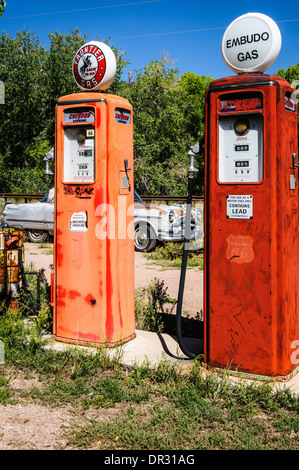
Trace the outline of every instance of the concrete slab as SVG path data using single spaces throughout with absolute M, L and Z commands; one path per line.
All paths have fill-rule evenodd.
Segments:
M 136 337 L 132 340 L 120 346 L 113 348 L 107 348 L 106 350 L 111 356 L 116 355 L 120 357 L 120 360 L 123 365 L 130 366 L 147 362 L 154 366 L 158 365 L 161 361 L 166 359 L 174 363 L 187 362 L 193 362 L 188 356 L 184 355 L 180 348 L 177 338 L 168 334 L 151 332 L 140 330 L 136 330 Z M 95 352 L 97 348 L 66 343 L 54 339 L 49 335 L 43 338 L 47 341 L 43 349 L 52 349 L 58 351 L 63 351 L 69 348 L 77 348 L 85 350 L 89 352 Z M 185 348 L 189 351 L 197 355 L 202 353 L 203 349 L 203 340 L 195 338 L 183 338 Z
M 140 364 L 146 361 L 156 366 L 163 358 L 176 363 L 188 360 L 189 362 L 193 362 L 188 357 L 184 355 L 180 348 L 179 344 L 176 337 L 166 334 L 138 330 L 136 333 L 136 338 L 122 347 L 123 349 L 123 355 L 122 362 L 127 365 Z M 201 354 L 203 350 L 203 345 L 202 340 L 194 338 L 184 338 L 185 347 L 191 352 L 197 354 Z

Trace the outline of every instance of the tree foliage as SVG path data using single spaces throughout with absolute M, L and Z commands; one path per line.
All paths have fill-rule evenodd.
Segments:
M 0 0 L 0 17 L 3 15 L 4 11 L 4 7 L 6 6 L 6 2 L 4 0 Z
M 0 78 L 5 88 L 5 103 L 0 106 L 0 190 L 4 192 L 25 192 L 46 191 L 53 181 L 46 182 L 44 176 L 44 165 L 43 158 L 54 144 L 55 122 L 55 106 L 59 97 L 67 94 L 79 92 L 72 75 L 72 63 L 75 53 L 86 40 L 86 36 L 79 33 L 77 29 L 68 34 L 62 35 L 59 31 L 49 34 L 50 44 L 49 50 L 45 49 L 40 43 L 34 32 L 25 30 L 17 33 L 14 39 L 4 32 L 0 37 Z M 121 52 L 114 48 L 118 66 L 114 88 L 116 91 L 123 67 L 127 64 Z
M 0 187 L 2 191 L 12 192 L 25 191 L 44 191 L 48 188 L 44 176 L 44 167 L 43 158 L 54 144 L 55 122 L 55 106 L 59 97 L 79 91 L 72 76 L 72 63 L 75 53 L 86 42 L 87 37 L 76 29 L 64 35 L 58 31 L 49 34 L 50 44 L 49 49 L 45 49 L 32 31 L 19 31 L 14 39 L 4 32 L 0 37 L 0 80 L 5 84 L 5 104 L 0 106 Z M 117 63 L 116 77 L 108 92 L 120 95 L 128 99 L 134 107 L 134 138 L 135 186 L 139 192 L 146 194 L 156 194 L 185 195 L 187 186 L 188 157 L 187 152 L 194 143 L 203 136 L 204 104 L 204 94 L 210 79 L 189 73 L 179 77 L 178 71 L 166 53 L 159 60 L 151 61 L 141 70 L 129 77 L 129 83 L 121 78 L 128 63 L 124 52 L 110 45 L 116 55 Z M 196 188 L 201 192 L 202 182 L 199 178 Z M 200 166 L 204 166 L 201 158 Z
M 134 107 L 134 148 L 135 186 L 140 193 L 149 194 L 186 195 L 189 159 L 187 152 L 194 143 L 203 136 L 203 125 L 204 111 L 202 98 L 208 83 L 199 77 L 194 76 L 194 87 L 190 86 L 188 73 L 178 78 L 178 70 L 174 68 L 171 60 L 167 55 L 163 55 L 161 60 L 151 61 L 140 71 L 136 72 L 136 76 L 134 81 L 124 94 Z M 193 92 L 197 102 L 193 105 Z M 198 181 L 197 188 L 203 183 Z
M 298 103 L 299 83 L 299 64 L 288 67 L 286 70 L 284 68 L 279 70 L 278 71 L 276 75 L 280 76 L 289 82 L 297 91 L 297 103 Z M 299 114 L 297 115 L 298 129 L 298 139 L 299 137 Z
M 0 105 L 0 190 L 4 192 L 26 192 L 45 191 L 52 181 L 47 184 L 44 178 L 44 156 L 54 144 L 54 130 L 55 106 L 59 97 L 79 91 L 72 76 L 72 63 L 75 53 L 86 41 L 86 36 L 77 29 L 63 35 L 58 31 L 49 34 L 50 44 L 49 49 L 45 49 L 39 42 L 33 31 L 18 32 L 14 39 L 4 32 L 0 37 L 0 79 L 5 87 L 5 103 Z M 108 92 L 120 95 L 129 100 L 134 110 L 134 153 L 135 187 L 142 194 L 186 195 L 189 160 L 188 154 L 189 148 L 204 137 L 204 110 L 205 92 L 212 79 L 189 72 L 179 76 L 179 72 L 167 54 L 163 54 L 159 60 L 152 60 L 140 70 L 129 74 L 128 80 L 123 79 L 125 67 L 129 65 L 124 52 L 110 45 L 116 55 L 117 63 L 117 71 L 115 79 Z M 299 84 L 299 64 L 278 71 L 277 74 L 285 78 L 291 83 Z M 203 173 L 199 172 L 195 184 L 195 194 L 203 194 Z M 196 159 L 196 167 L 203 170 L 203 155 Z M 109 39 L 101 40 L 108 43 Z

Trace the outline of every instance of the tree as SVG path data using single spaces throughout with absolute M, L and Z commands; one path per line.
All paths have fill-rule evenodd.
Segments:
M 192 136 L 193 144 L 199 141 L 203 142 L 205 133 L 205 93 L 210 84 L 213 79 L 205 76 L 199 76 L 191 72 L 187 72 L 180 77 L 179 90 L 182 96 L 185 124 L 186 132 Z M 196 176 L 194 182 L 194 192 L 198 194 L 203 194 L 204 188 L 204 150 L 203 145 L 200 154 L 196 159 L 196 166 L 199 171 Z
M 213 79 L 205 76 L 199 76 L 191 72 L 187 72 L 181 76 L 179 84 L 179 90 L 182 95 L 184 106 L 184 112 L 186 123 L 186 130 L 191 134 L 195 141 L 201 140 L 204 136 L 205 93 L 209 85 Z
M 79 91 L 72 74 L 72 65 L 74 57 L 77 51 L 86 41 L 87 36 L 80 34 L 77 28 L 69 33 L 64 35 L 58 32 L 48 34 L 50 41 L 50 48 L 48 52 L 45 64 L 46 73 L 45 78 L 45 100 L 47 119 L 45 132 L 48 137 L 54 144 L 55 123 L 55 107 L 57 102 L 60 97 L 68 94 L 75 93 Z
M 134 111 L 134 149 L 135 183 L 136 188 L 140 193 L 151 194 L 186 195 L 189 158 L 187 154 L 190 148 L 203 134 L 204 99 L 202 97 L 210 79 L 198 77 L 193 74 L 186 74 L 179 78 L 177 69 L 173 68 L 173 61 L 165 54 L 161 60 L 151 61 L 141 71 L 137 72 L 132 84 L 124 93 L 125 97 L 132 103 Z M 199 191 L 199 185 L 197 181 L 197 191 Z
M 183 115 L 181 111 L 181 105 L 180 95 L 176 93 L 177 75 L 177 70 L 172 68 L 170 59 L 166 55 L 159 61 L 152 61 L 141 71 L 137 72 L 134 82 L 123 93 L 133 106 L 134 112 L 134 155 L 135 185 L 138 191 L 142 193 L 181 194 L 185 189 L 186 165 L 186 142 L 190 140 L 190 136 L 182 135 L 181 131 L 183 127 Z
M 44 176 L 44 165 L 43 158 L 54 144 L 55 132 L 55 107 L 59 97 L 79 91 L 72 76 L 72 63 L 76 52 L 86 41 L 86 36 L 79 33 L 77 29 L 70 33 L 63 35 L 58 32 L 49 34 L 50 42 L 50 47 L 47 51 L 40 43 L 34 32 L 25 31 L 16 33 L 16 37 L 12 38 L 4 32 L 0 37 L 0 80 L 5 84 L 5 105 L 0 105 L 0 187 L 2 191 L 44 191 L 48 188 Z M 117 75 L 115 85 L 115 90 L 119 85 L 121 72 L 127 62 L 124 58 L 124 54 L 114 48 L 117 61 Z M 54 184 L 50 179 L 48 184 Z
M 299 64 L 288 67 L 285 71 L 285 69 L 281 69 L 275 74 L 279 76 L 280 76 L 286 80 L 296 88 L 297 92 L 297 104 L 298 102 L 299 79 Z M 298 138 L 299 136 L 299 113 L 297 117 L 298 121 Z
M 5 32 L 0 37 L 0 79 L 5 85 L 5 105 L 0 106 L 0 154 L 5 156 L 6 166 L 23 166 L 29 163 L 25 157 L 24 150 L 32 140 L 40 135 L 43 131 L 45 118 L 44 95 L 44 65 L 46 52 L 33 33 L 26 31 L 18 32 L 15 39 L 10 38 Z
M 6 2 L 4 0 L 0 0 L 0 17 L 3 15 L 4 11 L 4 7 L 6 6 Z

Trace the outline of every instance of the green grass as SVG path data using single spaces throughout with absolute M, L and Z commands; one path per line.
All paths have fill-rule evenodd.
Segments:
M 182 369 L 177 365 L 164 360 L 154 367 L 147 362 L 127 368 L 121 364 L 122 349 L 111 355 L 103 348 L 90 352 L 77 348 L 68 348 L 62 352 L 44 349 L 42 332 L 48 323 L 44 313 L 41 318 L 26 318 L 20 313 L 12 311 L 3 311 L 0 317 L 0 337 L 5 347 L 5 363 L 0 366 L 0 406 L 31 403 L 61 409 L 62 416 L 66 409 L 73 413 L 72 426 L 65 429 L 66 449 L 155 450 L 276 450 L 299 450 L 299 397 L 288 389 L 277 390 L 272 381 L 247 383 L 241 380 L 233 385 L 228 375 L 203 371 L 200 361 L 196 359 L 188 369 Z M 25 377 L 25 382 L 32 385 L 14 388 L 10 378 Z M 89 416 L 89 412 L 96 413 L 97 419 Z
M 53 255 L 54 251 L 54 247 L 53 243 L 42 243 L 38 245 L 38 248 L 43 251 L 41 252 L 46 255 Z
M 157 246 L 154 251 L 146 254 L 147 259 L 166 268 L 180 268 L 182 263 L 182 258 L 184 243 L 168 242 Z M 190 268 L 198 268 L 203 271 L 203 254 L 201 250 L 201 241 L 191 241 L 189 250 L 188 255 L 187 266 Z

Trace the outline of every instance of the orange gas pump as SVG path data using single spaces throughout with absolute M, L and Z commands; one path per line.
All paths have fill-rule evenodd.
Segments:
M 238 75 L 217 80 L 210 85 L 206 97 L 206 121 L 205 164 L 206 168 L 205 205 L 205 322 L 204 348 L 205 360 L 212 366 L 253 374 L 286 378 L 298 370 L 292 360 L 293 344 L 299 337 L 299 280 L 298 165 L 296 159 L 298 152 L 297 129 L 297 110 L 295 89 L 282 78 L 272 75 L 265 75 L 258 70 L 254 72 L 238 70 Z M 237 44 L 238 37 L 235 30 L 231 37 L 226 36 L 227 45 Z M 258 34 L 253 28 L 252 33 L 265 38 L 267 29 L 264 24 Z M 245 56 L 237 49 L 236 61 Z
M 117 96 L 92 90 L 97 79 L 99 84 L 109 63 L 99 43 L 85 45 L 76 55 L 76 74 L 80 76 L 80 88 L 91 90 L 59 98 L 56 108 L 55 188 L 54 269 L 52 275 L 52 299 L 54 311 L 53 324 L 53 335 L 57 340 L 74 343 L 112 346 L 135 338 L 134 296 L 134 240 L 129 228 L 133 226 L 133 115 L 132 108 L 128 101 Z M 80 65 L 80 61 L 87 66 Z

